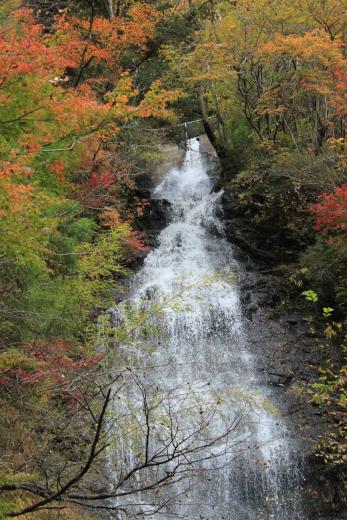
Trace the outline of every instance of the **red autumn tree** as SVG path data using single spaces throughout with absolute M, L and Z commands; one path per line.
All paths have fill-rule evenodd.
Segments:
M 334 234 L 347 231 L 347 185 L 344 185 L 339 187 L 331 194 L 324 194 L 320 196 L 318 202 L 310 206 L 309 211 L 315 215 L 315 230 L 326 235 L 329 234 Z

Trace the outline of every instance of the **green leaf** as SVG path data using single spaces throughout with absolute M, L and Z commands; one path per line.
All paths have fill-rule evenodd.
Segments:
M 302 291 L 301 295 L 305 297 L 305 299 L 314 303 L 318 301 L 318 296 L 316 292 L 312 290 Z

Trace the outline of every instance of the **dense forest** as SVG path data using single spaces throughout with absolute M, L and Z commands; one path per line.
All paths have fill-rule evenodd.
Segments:
M 118 509 L 109 502 L 99 502 L 128 492 L 131 480 L 152 464 L 145 446 L 137 464 L 121 475 L 113 491 L 104 494 L 94 486 L 101 477 L 109 444 L 110 411 L 130 362 L 118 346 L 125 342 L 139 345 L 135 330 L 148 334 L 146 313 L 129 311 L 125 324 L 117 329 L 105 319 L 105 311 L 121 298 L 127 279 L 151 248 L 145 234 L 152 175 L 165 159 L 164 146 L 172 142 L 184 147 L 184 122 L 189 136 L 206 134 L 220 162 L 216 189 L 224 189 L 225 211 L 242 226 L 249 254 L 270 269 L 281 269 L 279 305 L 296 309 L 323 353 L 311 379 L 297 389 L 305 406 L 322 410 L 316 420 L 324 425 L 315 446 L 316 458 L 341 479 L 347 462 L 346 424 L 347 204 L 347 118 L 346 3 L 342 0 L 224 0 L 5 0 L 0 3 L 0 387 L 1 415 L 0 518 L 19 516 L 41 520 L 95 518 Z M 201 423 L 195 434 L 198 446 L 183 444 L 167 455 L 166 462 L 201 448 Z M 141 388 L 146 424 L 153 413 L 146 390 L 134 372 L 132 384 Z M 174 473 L 159 474 L 149 486 L 156 491 L 176 479 Z M 140 482 L 130 488 L 135 497 L 141 490 Z M 160 316 L 161 309 L 154 305 L 150 312 Z M 204 448 L 214 440 L 204 438 Z

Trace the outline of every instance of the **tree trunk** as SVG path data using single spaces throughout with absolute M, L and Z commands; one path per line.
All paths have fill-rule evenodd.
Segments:
M 219 158 L 223 159 L 227 156 L 225 147 L 221 144 L 219 142 L 208 120 L 208 117 L 204 100 L 204 92 L 201 88 L 199 97 L 201 113 L 204 129 L 207 136 L 211 144 L 214 148 Z

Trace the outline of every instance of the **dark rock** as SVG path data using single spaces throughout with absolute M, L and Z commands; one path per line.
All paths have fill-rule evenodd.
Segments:
M 249 292 L 244 292 L 246 293 L 241 293 L 241 294 L 240 298 L 242 303 L 246 303 L 250 302 L 251 298 L 251 293 Z
M 298 323 L 298 319 L 296 317 L 290 316 L 289 316 L 286 321 L 291 325 L 296 325 Z
M 308 386 L 317 380 L 317 369 L 311 368 L 313 364 L 318 367 L 327 353 L 319 351 L 316 333 L 312 333 L 310 325 L 304 321 L 300 309 L 286 311 L 282 306 L 274 307 L 277 303 L 286 299 L 286 281 L 292 266 L 288 266 L 283 262 L 283 258 L 278 258 L 267 240 L 256 234 L 246 222 L 236 213 L 229 201 L 225 201 L 224 206 L 226 238 L 234 245 L 235 256 L 240 264 L 240 298 L 247 319 L 247 335 L 249 339 L 249 351 L 256 354 L 256 368 L 260 373 L 265 386 L 271 387 L 271 394 L 273 402 L 284 415 L 291 417 L 287 424 L 298 443 L 304 436 L 300 450 L 305 461 L 303 465 L 303 504 L 306 520 L 347 520 L 346 505 L 346 478 L 342 468 L 339 472 L 329 471 L 323 461 L 315 455 L 315 445 L 328 426 L 328 415 L 322 407 L 311 405 L 307 396 L 292 394 L 290 388 L 296 384 Z
M 155 232 L 157 233 L 164 229 L 168 222 L 168 218 L 169 214 L 170 204 L 167 200 L 163 199 L 151 199 L 150 203 L 145 207 L 142 215 L 137 219 L 136 224 L 139 230 L 144 231 L 146 234 Z

